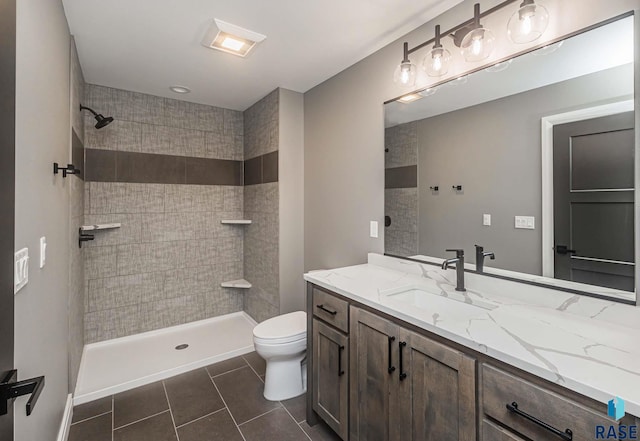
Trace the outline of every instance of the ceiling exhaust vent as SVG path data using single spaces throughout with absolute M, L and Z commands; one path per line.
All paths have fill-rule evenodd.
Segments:
M 266 36 L 243 28 L 217 19 L 214 19 L 205 36 L 201 43 L 206 47 L 218 50 L 238 56 L 245 57 L 256 44 L 264 40 Z

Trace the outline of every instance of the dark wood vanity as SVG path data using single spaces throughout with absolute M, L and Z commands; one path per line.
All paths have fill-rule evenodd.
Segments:
M 608 416 L 606 405 L 530 374 L 340 295 L 307 283 L 308 367 L 307 420 L 311 426 L 321 418 L 344 440 L 374 441 L 378 440 L 491 441 L 539 441 L 613 439 L 639 439 L 630 437 L 628 427 L 638 425 L 639 420 L 628 414 L 617 422 Z M 627 438 L 596 437 L 597 427 L 604 427 L 605 434 L 611 430 L 627 432 Z

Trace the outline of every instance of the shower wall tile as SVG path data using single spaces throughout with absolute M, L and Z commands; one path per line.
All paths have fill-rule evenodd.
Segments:
M 95 120 L 91 114 L 85 111 L 85 143 L 86 148 L 120 151 L 127 151 L 140 152 L 144 151 L 142 141 L 142 131 L 147 125 L 129 121 L 119 120 L 103 128 L 98 130 L 94 128 Z
M 84 248 L 84 257 L 85 263 L 84 268 L 85 278 L 89 280 L 98 278 L 109 277 L 117 275 L 116 258 L 116 246 L 101 246 L 103 247 Z
M 89 214 L 159 213 L 164 212 L 164 185 L 160 184 L 111 183 L 92 182 L 90 189 L 90 203 Z
M 117 275 L 123 275 L 152 272 L 157 271 L 164 271 L 185 266 L 185 258 L 186 246 L 184 242 L 159 242 L 157 243 L 146 243 L 121 245 L 117 246 Z
M 88 288 L 88 309 L 90 312 L 116 308 L 126 306 L 139 304 L 141 298 L 147 298 L 162 290 L 164 279 L 162 273 L 149 273 L 90 280 Z
M 247 160 L 277 150 L 279 141 L 278 133 L 279 94 L 279 90 L 276 89 L 244 112 L 244 159 Z
M 141 332 L 139 324 L 140 322 L 139 309 L 138 305 L 134 305 L 100 311 L 85 313 L 85 343 L 87 344 L 105 340 L 127 336 Z
M 141 137 L 139 151 L 144 153 L 161 154 L 183 155 L 183 151 L 177 150 L 172 150 L 172 140 L 170 139 L 171 127 L 147 124 L 141 124 Z M 113 125 L 117 127 L 118 125 L 114 123 Z
M 279 308 L 267 302 L 260 297 L 253 295 L 251 296 L 245 295 L 244 304 L 244 310 L 253 318 L 258 322 L 260 322 L 276 316 L 280 313 Z
M 389 149 L 385 154 L 385 168 L 394 168 L 408 166 L 417 164 L 418 145 L 417 130 L 417 124 L 415 121 L 385 129 L 385 149 Z
M 219 212 L 225 210 L 224 201 L 224 196 L 228 191 L 228 187 L 197 185 L 165 185 L 165 212 L 187 212 L 191 213 L 196 212 Z M 234 192 L 231 197 L 240 198 L 240 204 L 242 201 L 242 188 L 239 187 L 240 192 Z M 234 190 L 238 187 L 229 187 Z
M 228 186 L 223 188 L 223 210 L 226 212 L 242 212 L 244 209 L 244 205 L 243 201 L 244 197 L 244 187 L 238 187 Z

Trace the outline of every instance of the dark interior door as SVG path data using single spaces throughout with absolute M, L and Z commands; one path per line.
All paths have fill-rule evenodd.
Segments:
M 620 114 L 554 126 L 554 202 L 555 272 L 556 278 L 629 291 L 634 291 L 635 284 L 634 277 L 635 254 L 634 241 L 634 191 L 635 181 L 634 158 L 634 112 Z
M 15 47 L 16 37 L 16 0 L 0 0 L 0 382 L 6 376 L 7 372 L 13 369 L 14 343 L 14 311 L 13 274 L 15 182 L 15 83 L 16 61 Z M 13 440 L 13 412 L 10 407 L 8 414 L 0 416 L 0 440 Z

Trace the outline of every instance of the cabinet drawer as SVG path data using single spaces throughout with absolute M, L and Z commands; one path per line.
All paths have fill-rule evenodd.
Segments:
M 348 313 L 349 303 L 314 287 L 313 290 L 313 314 L 317 317 L 348 334 Z
M 526 441 L 522 438 L 521 438 L 505 429 L 500 427 L 493 423 L 485 419 L 482 423 L 482 441 Z
M 600 425 L 609 426 L 616 423 L 604 415 L 599 413 L 556 393 L 488 365 L 483 365 L 482 376 L 482 401 L 484 413 L 515 431 L 531 439 L 556 441 L 564 439 L 560 434 L 544 428 L 540 425 L 511 410 L 507 409 L 507 405 L 517 404 L 518 411 L 525 413 L 545 423 L 561 432 L 571 429 L 573 441 L 594 440 L 596 427 Z

